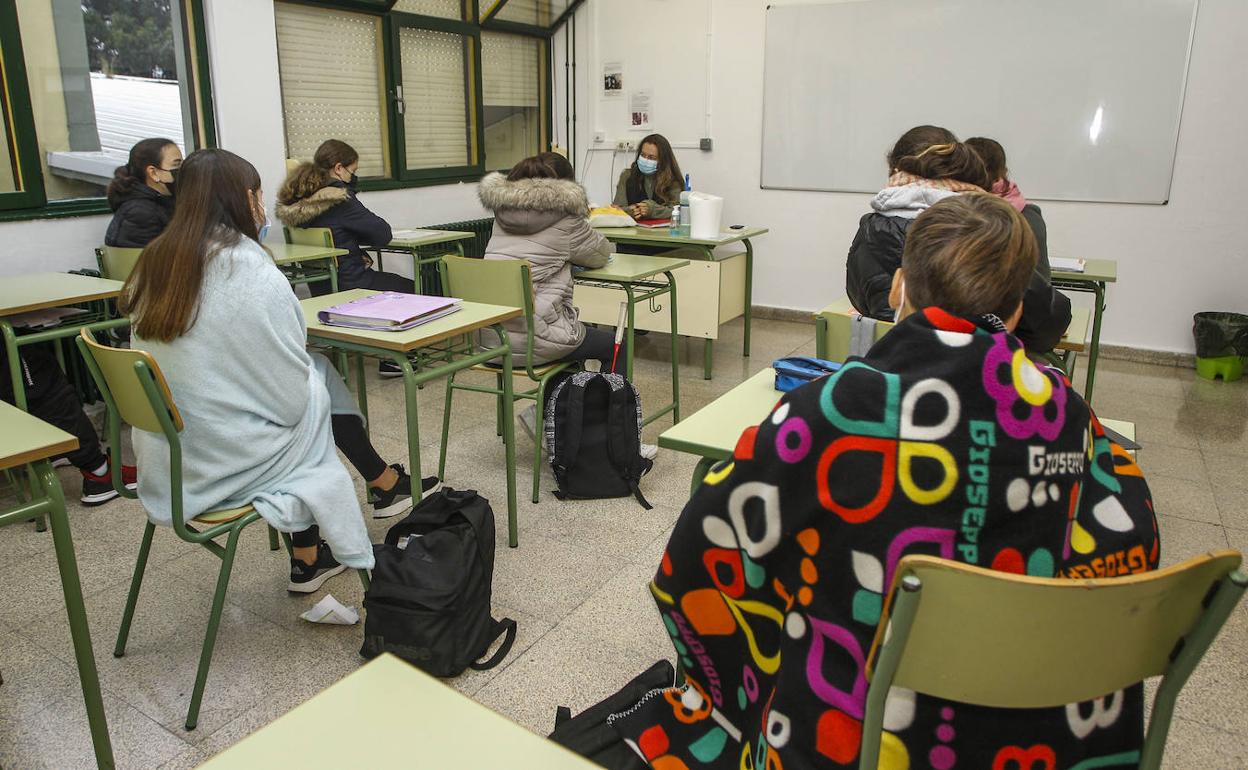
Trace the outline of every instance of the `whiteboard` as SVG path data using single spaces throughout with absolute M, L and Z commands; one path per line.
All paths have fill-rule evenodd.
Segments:
M 1029 198 L 1159 204 L 1168 201 L 1198 0 L 852 0 L 810 5 L 772 5 L 767 10 L 761 182 L 764 188 L 876 192 L 887 182 L 886 154 L 905 130 L 926 123 L 948 127 L 962 139 L 987 135 L 1006 148 L 1011 176 Z

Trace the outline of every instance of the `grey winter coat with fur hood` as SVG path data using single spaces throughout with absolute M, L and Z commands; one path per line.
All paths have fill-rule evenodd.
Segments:
M 542 362 L 556 361 L 572 353 L 584 339 L 585 329 L 573 304 L 572 264 L 596 269 L 606 264 L 612 249 L 608 240 L 588 225 L 588 201 L 584 189 L 574 181 L 550 179 L 527 179 L 509 182 L 502 173 L 490 173 L 479 184 L 479 197 L 484 207 L 493 211 L 495 218 L 492 235 L 486 250 L 485 259 L 522 259 L 530 262 L 534 294 L 534 360 Z M 514 319 L 506 323 L 513 349 L 519 356 L 527 344 L 524 319 Z

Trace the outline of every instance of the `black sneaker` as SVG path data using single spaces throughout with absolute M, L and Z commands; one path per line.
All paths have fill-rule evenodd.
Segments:
M 373 517 L 378 519 L 387 518 L 406 512 L 412 507 L 412 480 L 400 463 L 391 465 L 400 478 L 390 490 L 371 488 L 370 493 L 373 509 Z M 441 480 L 434 476 L 423 478 L 421 484 L 422 489 L 421 500 L 441 488 Z
M 385 359 L 379 361 L 378 372 L 380 377 L 389 379 L 403 376 L 403 370 L 397 363 L 391 360 Z
M 101 505 L 119 497 L 119 493 L 114 489 L 110 475 L 98 476 L 84 472 L 83 477 L 80 501 L 85 506 L 91 507 Z
M 335 560 L 327 543 L 323 541 L 318 544 L 316 563 L 309 565 L 300 560 L 292 558 L 288 591 L 298 593 L 312 593 L 318 590 L 326 580 L 343 572 L 346 568 Z

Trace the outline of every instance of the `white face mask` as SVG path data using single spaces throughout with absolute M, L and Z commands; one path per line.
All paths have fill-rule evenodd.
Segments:
M 897 310 L 898 315 L 904 308 L 906 303 L 905 287 L 904 278 L 900 280 L 899 292 L 900 298 Z

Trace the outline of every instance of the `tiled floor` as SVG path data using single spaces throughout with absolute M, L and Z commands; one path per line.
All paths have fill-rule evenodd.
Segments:
M 138 505 L 122 500 L 99 509 L 70 511 L 118 767 L 192 767 L 285 712 L 358 666 L 359 627 L 313 626 L 297 617 L 321 596 L 291 597 L 284 590 L 287 564 L 282 554 L 268 552 L 263 527 L 253 527 L 238 559 L 199 727 L 190 734 L 182 729 L 216 569 L 214 558 L 159 531 L 126 658 L 112 658 L 111 651 L 143 522 Z M 549 732 L 558 704 L 578 710 L 603 697 L 659 657 L 670 657 L 670 645 L 645 588 L 687 494 L 694 458 L 664 451 L 643 486 L 655 509 L 645 512 L 631 500 L 561 503 L 551 497 L 548 471 L 541 505 L 527 502 L 532 445 L 519 439 L 520 548 L 508 550 L 501 535 L 495 578 L 495 612 L 519 620 L 519 638 L 506 663 L 493 671 L 464 674 L 453 685 L 537 732 Z M 1197 380 L 1192 371 L 1104 360 L 1097 381 L 1096 409 L 1103 415 L 1137 422 L 1141 457 L 1160 512 L 1163 562 L 1168 564 L 1212 548 L 1248 548 L 1248 381 L 1228 385 Z M 91 766 L 91 752 L 49 536 L 22 525 L 0 531 L 0 765 L 10 770 Z M 1248 768 L 1248 607 L 1240 607 L 1185 691 L 1171 735 L 1166 766 L 1177 768 Z M 730 325 L 716 348 L 715 380 L 700 379 L 701 347 L 688 344 L 682 364 L 682 402 L 687 415 L 781 355 L 814 353 L 813 326 L 762 320 L 755 324 L 752 359 L 740 356 L 741 322 Z M 500 533 L 506 528 L 501 444 L 493 437 L 493 405 L 485 395 L 456 394 L 447 483 L 477 488 L 494 502 Z M 396 461 L 405 457 L 401 383 L 374 379 L 369 389 L 375 437 L 383 456 Z M 637 383 L 645 400 L 666 400 L 669 385 L 664 336 L 640 339 Z M 435 466 L 443 390 L 435 383 L 420 393 L 422 448 L 427 472 Z M 359 606 L 362 589 L 348 573 L 325 586 L 342 602 Z M 69 493 L 77 493 L 76 475 L 67 469 L 60 472 Z M 670 422 L 664 419 L 646 431 L 650 441 Z M 379 540 L 391 521 L 369 525 Z

